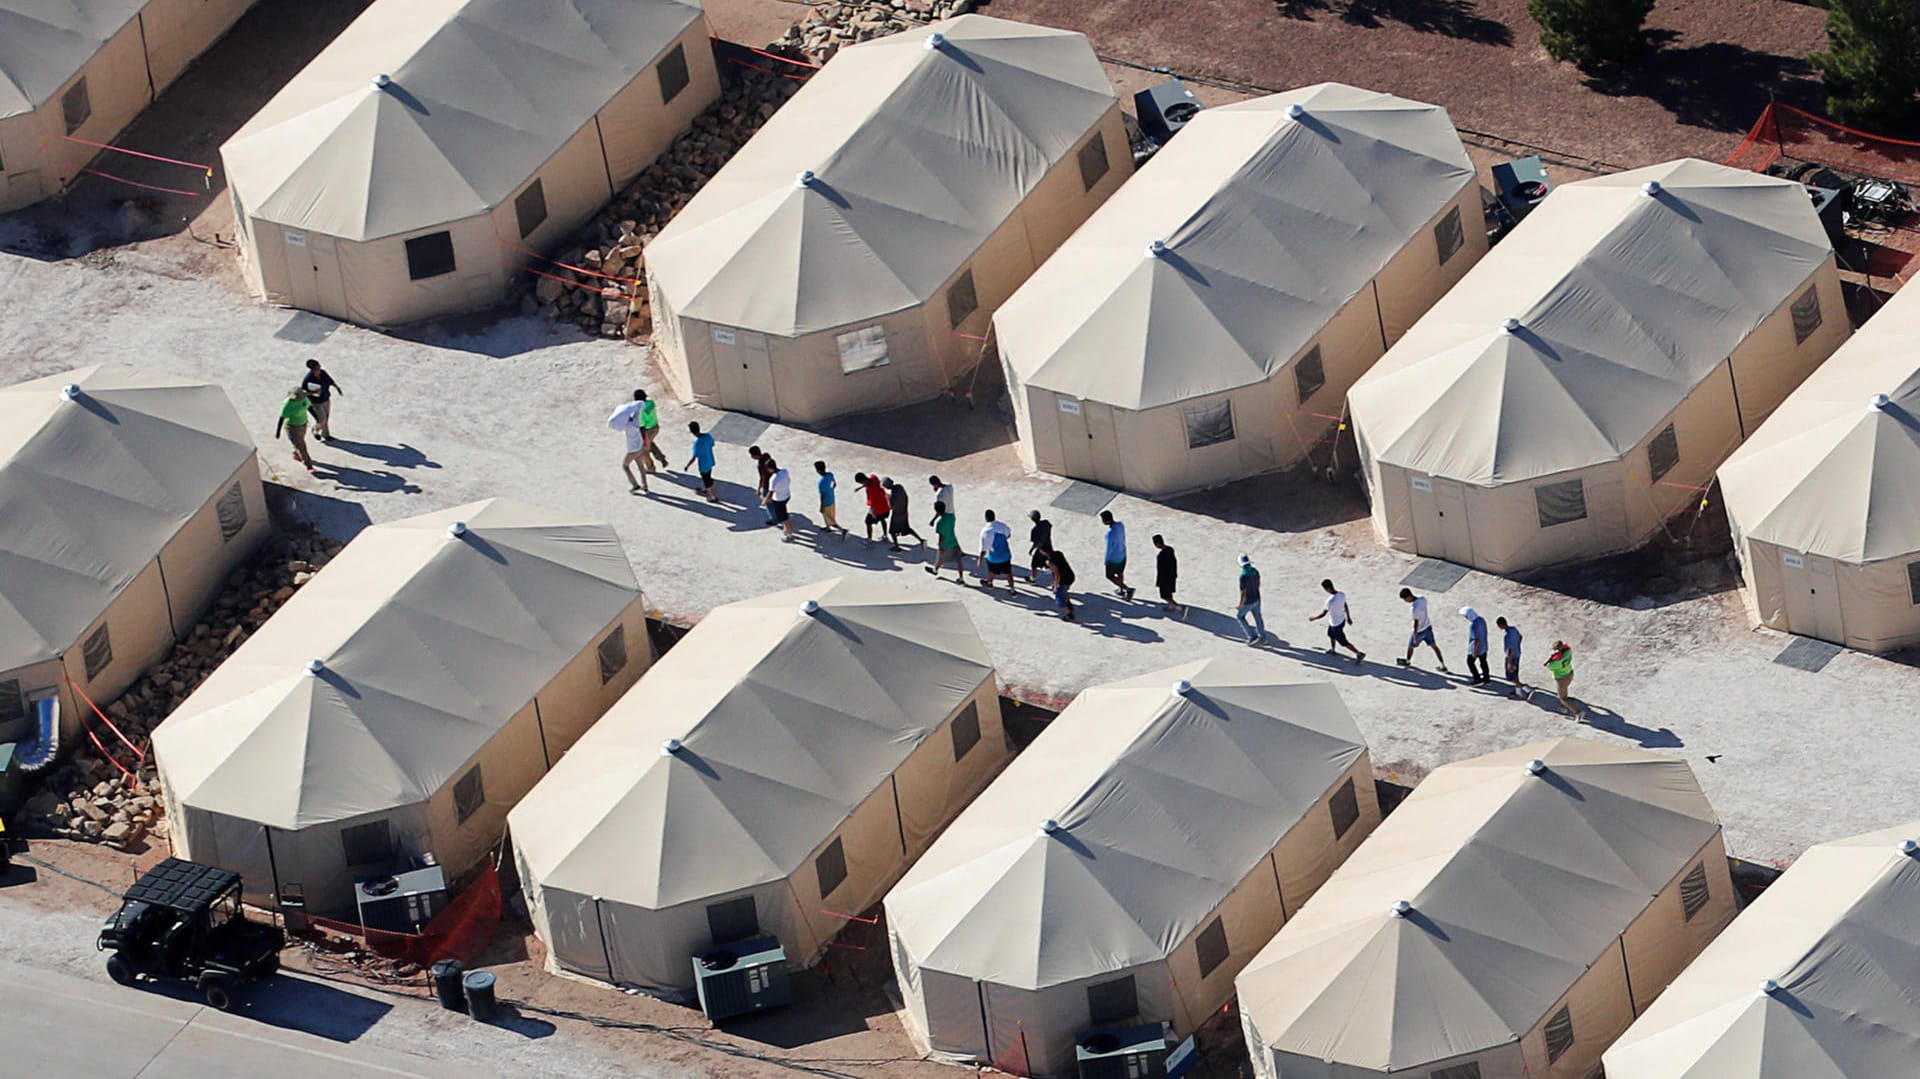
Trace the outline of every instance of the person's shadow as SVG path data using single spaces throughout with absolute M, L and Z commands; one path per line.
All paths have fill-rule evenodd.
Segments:
M 1686 744 L 1670 727 L 1650 728 L 1632 723 L 1616 712 L 1593 704 L 1575 694 L 1573 698 L 1577 706 L 1585 710 L 1584 724 L 1592 729 L 1634 741 L 1644 748 L 1655 749 L 1681 748 Z M 1536 687 L 1528 701 L 1537 707 L 1559 716 L 1565 716 L 1553 687 Z
M 438 463 L 427 458 L 423 451 L 404 443 L 394 446 L 343 439 L 335 437 L 320 443 L 324 447 L 337 449 L 355 456 L 379 460 L 390 468 L 424 468 L 437 469 L 441 467 Z
M 407 481 L 396 473 L 388 470 L 364 470 L 321 459 L 315 459 L 316 477 L 333 480 L 336 485 L 345 489 L 369 493 L 390 493 L 417 494 L 421 491 L 420 487 Z

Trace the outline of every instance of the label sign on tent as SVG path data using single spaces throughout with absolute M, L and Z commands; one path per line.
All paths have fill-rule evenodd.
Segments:
M 290 246 L 303 247 L 307 246 L 307 235 L 303 232 L 295 232 L 289 231 L 284 234 L 286 244 Z
M 1431 478 L 1414 476 L 1409 479 L 1413 490 L 1424 492 L 1432 492 L 1433 488 L 1433 484 Z
M 1799 569 L 1803 569 L 1805 566 L 1804 558 L 1800 555 L 1791 553 L 1782 553 L 1782 564 L 1788 568 Z
M 1082 414 L 1082 407 L 1079 401 L 1065 399 L 1060 399 L 1058 402 L 1059 411 L 1066 414 L 1077 415 Z
M 736 337 L 733 331 L 717 328 L 712 329 L 712 338 L 715 343 L 726 345 L 734 345 L 736 342 Z

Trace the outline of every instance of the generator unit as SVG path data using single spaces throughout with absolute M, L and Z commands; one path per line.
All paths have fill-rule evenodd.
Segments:
M 1164 1028 L 1160 1023 L 1121 1028 L 1106 1028 L 1087 1031 L 1076 1040 L 1076 1058 L 1079 1079 L 1167 1079 L 1166 1062 L 1169 1050 Z
M 448 903 L 447 889 L 442 868 L 434 865 L 393 875 L 360 881 L 355 884 L 355 895 L 360 922 L 364 928 L 396 933 L 419 934 Z
M 692 959 L 698 999 L 702 1012 L 714 1023 L 791 1004 L 791 992 L 784 950 L 776 937 L 763 937 L 719 946 Z

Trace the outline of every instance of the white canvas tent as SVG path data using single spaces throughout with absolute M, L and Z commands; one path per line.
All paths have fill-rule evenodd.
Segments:
M 863 579 L 837 579 L 714 608 L 510 816 L 513 845 L 535 928 L 548 947 L 550 969 L 674 997 L 692 992 L 694 956 L 722 942 L 776 936 L 792 962 L 810 965 L 853 917 L 875 903 L 961 808 L 997 773 L 1008 757 L 991 663 L 962 604 Z
M 302 894 L 310 913 L 353 915 L 353 880 L 393 872 L 430 854 L 454 876 L 474 865 L 499 840 L 507 811 L 651 663 L 645 604 L 620 542 L 610 526 L 509 500 L 493 499 L 367 528 L 228 658 L 154 733 L 152 743 L 177 855 L 241 872 L 250 901 L 271 906 L 280 896 Z
M 188 633 L 234 567 L 246 561 L 270 531 L 254 442 L 223 390 L 206 382 L 123 366 L 98 364 L 0 389 L 0 740 L 32 744 L 34 759 L 79 734 L 87 698 L 105 708 Z
M 1027 466 L 1157 496 L 1212 485 L 1301 462 L 1334 425 L 1350 385 L 1488 250 L 1474 170 L 1444 108 L 1329 83 L 1203 111 L 1055 253 L 993 318 Z
M 1850 332 L 1830 244 L 1800 184 L 1694 160 L 1682 160 L 1561 186 L 1424 317 L 1351 389 L 1349 404 L 1376 533 L 1392 547 L 1496 573 L 1512 573 L 1629 550 L 1653 538 L 1668 519 L 1697 505 L 1716 468 Z
M 516 268 L 541 261 L 525 252 L 554 248 L 665 149 L 720 92 L 706 20 L 697 0 L 377 0 L 223 146 L 249 287 L 270 301 L 368 325 L 385 326 L 486 305 L 503 298 Z
M 0 213 L 12 211 L 62 192 L 100 151 L 87 143 L 108 143 L 177 78 L 196 57 L 223 35 L 254 1 L 245 0 L 0 0 Z
M 1085 36 L 973 14 L 842 49 L 740 150 L 645 250 L 656 338 L 669 380 L 684 400 L 806 423 L 928 399 L 955 385 L 976 364 L 992 312 L 1131 173 L 1131 155 L 1113 90 Z
M 1912 844 L 1920 835 L 1920 821 L 1810 848 L 1680 975 L 1603 1057 L 1608 1079 L 1874 1079 L 1913 1075 L 1920 1060 L 1920 864 Z
M 1171 1023 L 1178 1038 L 1196 1029 L 1233 995 L 1233 976 L 1380 821 L 1370 761 L 1363 739 L 1333 686 L 1238 657 L 1200 661 L 1084 691 L 958 819 L 888 896 L 884 905 L 892 954 L 916 1047 L 943 1058 L 976 1061 L 1021 1074 L 1048 1075 L 1072 1070 L 1076 1037 L 1090 1029 L 1129 1023 Z
M 1606 1047 L 1734 916 L 1735 904 L 1720 826 L 1685 762 L 1642 751 L 1565 737 L 1444 766 L 1430 774 L 1243 971 L 1237 981 L 1243 1027 L 1259 1079 L 1341 1079 L 1408 1074 L 1430 1079 L 1588 1079 Z
M 1737 541 L 1749 612 L 1763 625 L 1873 652 L 1920 643 L 1920 477 L 1920 291 L 1901 290 L 1799 388 L 1719 470 L 1722 498 Z

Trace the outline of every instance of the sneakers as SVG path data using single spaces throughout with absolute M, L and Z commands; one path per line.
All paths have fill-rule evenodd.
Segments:
M 1360 665 L 1365 660 L 1366 652 L 1356 652 L 1353 662 L 1356 665 Z
M 1443 661 L 1438 666 L 1438 670 L 1442 673 L 1451 673 L 1449 669 Z
M 1338 655 L 1338 650 L 1336 646 L 1329 645 L 1325 650 L 1326 655 Z
M 1401 668 L 1410 668 L 1410 659 L 1400 658 L 1402 659 L 1396 659 L 1396 665 Z

